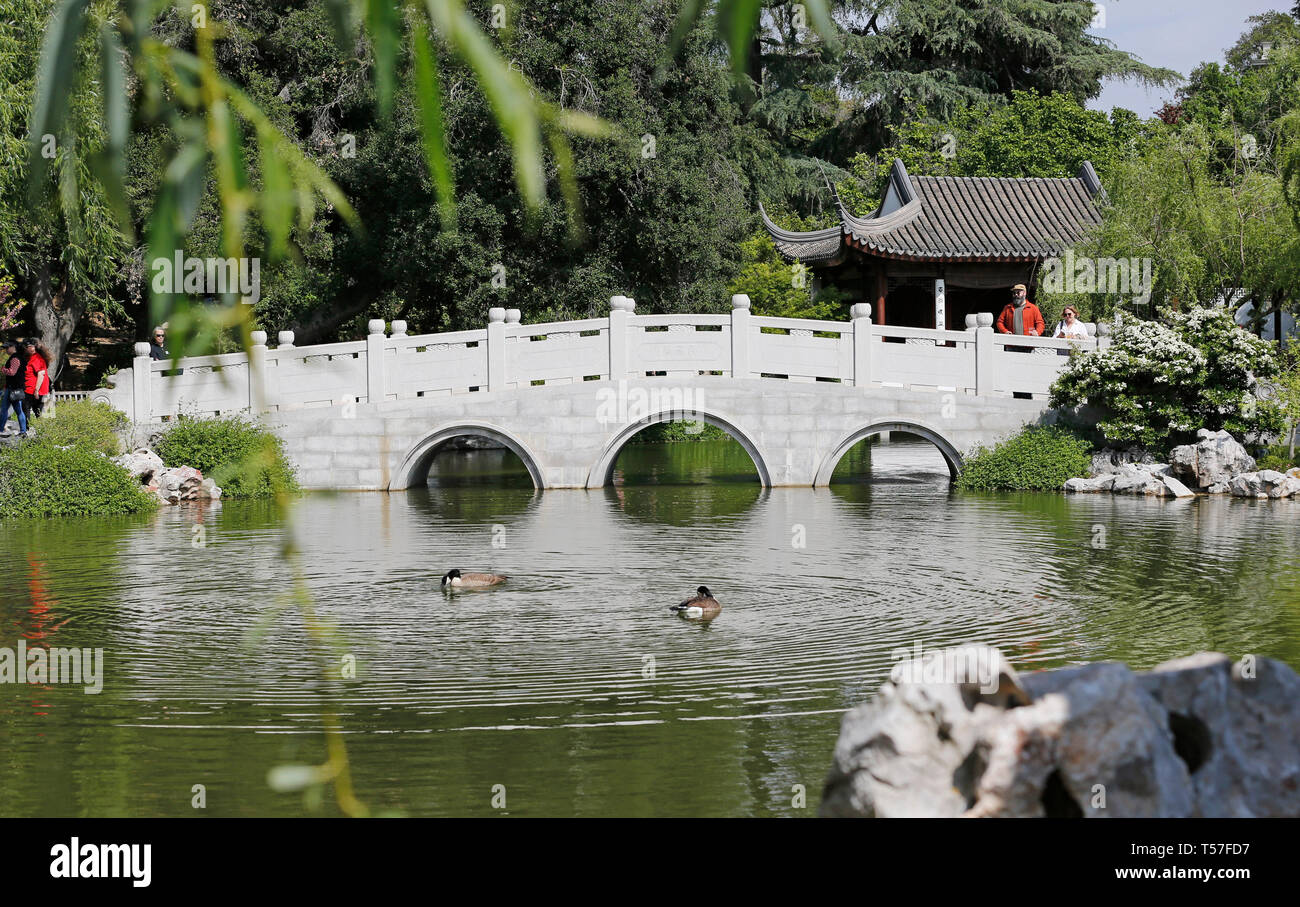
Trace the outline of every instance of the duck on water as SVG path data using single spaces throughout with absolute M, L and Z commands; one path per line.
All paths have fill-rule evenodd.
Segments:
M 441 581 L 442 589 L 484 589 L 500 585 L 507 580 L 507 576 L 488 573 L 463 573 L 458 569 L 453 569 L 444 575 Z
M 671 606 L 670 610 L 687 619 L 694 619 L 709 620 L 717 616 L 721 610 L 721 605 L 712 595 L 709 589 L 702 585 L 697 588 L 697 594 L 677 605 Z

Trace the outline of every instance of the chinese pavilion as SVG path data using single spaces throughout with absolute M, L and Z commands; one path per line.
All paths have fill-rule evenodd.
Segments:
M 873 320 L 882 325 L 962 330 L 968 313 L 997 312 L 1010 300 L 1010 287 L 1024 282 L 1033 300 L 1039 264 L 1081 240 L 1088 229 L 1100 223 L 1101 184 L 1090 162 L 1083 162 L 1075 178 L 910 177 L 901 160 L 894 160 L 880 207 L 867 219 L 850 214 L 834 193 L 841 225 L 816 231 L 794 232 L 776 227 L 759 204 L 762 220 L 781 255 L 789 262 L 802 262 L 811 272 L 814 288 L 828 284 L 851 293 L 857 301 L 871 302 Z

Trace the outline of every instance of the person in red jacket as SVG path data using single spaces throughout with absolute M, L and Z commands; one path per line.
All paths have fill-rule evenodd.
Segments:
M 998 333 L 1032 336 L 1042 336 L 1046 329 L 1044 320 L 1038 307 L 1026 299 L 1026 288 L 1024 284 L 1017 284 L 1012 289 L 1012 301 L 1005 306 L 996 322 L 996 329 Z
M 24 403 L 29 427 L 33 418 L 40 416 L 51 389 L 48 362 L 48 351 L 34 339 L 28 338 L 24 345 L 26 360 L 24 371 Z

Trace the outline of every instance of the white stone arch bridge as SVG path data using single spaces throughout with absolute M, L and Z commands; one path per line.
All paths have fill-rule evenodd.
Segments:
M 735 296 L 730 315 L 637 315 L 631 298 L 614 297 L 608 318 L 522 325 L 518 310 L 492 309 L 485 329 L 429 335 L 407 335 L 404 322 L 371 322 L 366 340 L 295 348 L 291 332 L 281 332 L 276 348 L 258 331 L 248 352 L 152 362 L 146 344 L 138 344 L 133 368 L 117 373 L 112 387 L 94 392 L 142 425 L 167 421 L 182 413 L 202 416 L 257 411 L 280 433 L 304 487 L 315 489 L 397 490 L 424 483 L 432 455 L 454 436 L 481 435 L 499 442 L 518 454 L 538 488 L 591 488 L 609 484 L 618 453 L 634 434 L 650 423 L 679 418 L 702 420 L 725 430 L 746 449 L 764 486 L 818 486 L 828 484 L 837 461 L 859 440 L 880 432 L 910 432 L 933 442 L 956 475 L 965 453 L 1013 433 L 1025 424 L 1051 418 L 1045 398 L 1070 349 L 1094 349 L 1099 340 L 1070 341 L 994 334 L 991 313 L 972 316 L 965 332 L 873 325 L 868 304 L 855 305 L 848 323 L 753 316 L 746 296 Z

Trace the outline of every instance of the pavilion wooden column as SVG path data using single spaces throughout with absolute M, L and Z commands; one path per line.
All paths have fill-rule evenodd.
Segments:
M 887 324 L 886 309 L 887 282 L 883 267 L 876 270 L 875 279 L 875 294 L 876 300 L 873 306 L 873 311 L 875 315 L 875 323 L 881 325 Z

